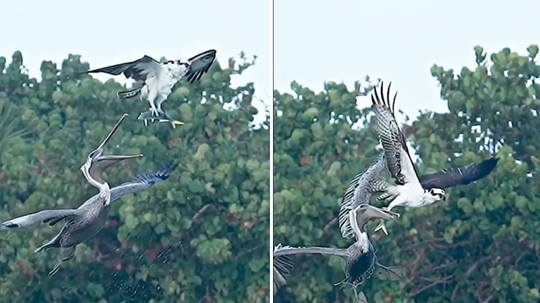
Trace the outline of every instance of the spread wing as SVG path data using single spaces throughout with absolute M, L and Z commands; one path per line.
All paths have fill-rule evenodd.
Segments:
M 379 178 L 380 174 L 385 167 L 386 162 L 384 153 L 381 153 L 375 162 L 363 172 L 356 175 L 350 183 L 348 188 L 342 200 L 338 218 L 339 220 L 339 227 L 344 238 L 350 239 L 354 238 L 354 234 L 349 217 L 349 212 L 356 209 L 362 204 L 368 204 L 371 197 L 371 193 L 368 189 L 369 184 Z
M 275 296 L 279 288 L 286 284 L 286 280 L 284 279 L 283 275 L 291 273 L 294 267 L 292 262 L 288 256 L 279 256 L 273 258 L 273 279 L 274 287 L 273 291 Z M 281 244 L 277 244 L 274 251 L 278 250 L 282 248 Z
M 0 223 L 0 230 L 4 229 L 8 229 L 21 227 L 30 226 L 43 222 L 44 223 L 50 223 L 50 225 L 55 225 L 58 221 L 74 216 L 78 214 L 77 210 L 73 209 L 60 209 L 58 210 L 43 210 L 36 213 L 30 214 L 16 218 Z
M 211 65 L 214 61 L 216 57 L 217 50 L 211 49 L 197 55 L 193 57 L 188 59 L 190 65 L 188 70 L 186 76 L 187 81 L 191 83 L 200 79 L 209 69 Z
M 401 185 L 412 182 L 418 182 L 417 173 L 411 158 L 409 152 L 405 139 L 397 122 L 394 113 L 394 109 L 397 92 L 395 95 L 390 106 L 390 92 L 391 82 L 389 86 L 385 97 L 384 92 L 384 84 L 381 82 L 380 91 L 380 97 L 375 88 L 374 93 L 371 95 L 372 107 L 376 115 L 376 130 L 384 150 L 388 169 L 391 175 L 395 180 L 396 184 Z
M 155 77 L 161 72 L 163 68 L 162 64 L 157 61 L 149 56 L 146 55 L 140 59 L 130 62 L 118 64 L 97 69 L 87 71 L 86 73 L 105 73 L 117 76 L 122 73 L 123 73 L 126 78 L 130 78 L 139 81 L 145 81 L 149 77 Z
M 128 182 L 122 184 L 111 189 L 111 202 L 129 194 L 138 192 L 148 188 L 157 183 L 167 180 L 171 173 L 173 172 L 177 165 L 177 163 L 174 163 L 159 170 L 150 172 L 143 173 L 132 180 Z M 98 195 L 96 195 L 87 200 L 80 208 L 92 203 L 97 199 Z
M 494 157 L 490 158 L 482 161 L 482 162 L 469 165 L 470 166 L 453 168 L 436 173 L 423 175 L 419 177 L 421 184 L 424 189 L 438 188 L 442 189 L 459 185 L 465 185 L 483 178 L 490 174 L 497 164 L 499 159 Z
M 326 247 L 298 247 L 284 246 L 279 249 L 274 251 L 274 258 L 282 256 L 286 256 L 296 254 L 313 254 L 332 255 L 344 257 L 347 256 L 347 249 L 342 249 Z

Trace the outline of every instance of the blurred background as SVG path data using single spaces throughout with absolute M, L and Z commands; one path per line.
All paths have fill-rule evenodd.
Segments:
M 351 243 L 342 239 L 337 222 L 340 202 L 350 181 L 374 160 L 378 143 L 369 98 L 371 91 L 381 80 L 392 83 L 392 92 L 398 92 L 396 109 L 404 112 L 398 115 L 420 175 L 456 166 L 465 166 L 496 155 L 500 160 L 494 171 L 487 177 L 475 183 L 447 190 L 447 201 L 418 209 L 395 209 L 402 217 L 387 224 L 389 236 L 373 233 L 376 223 L 367 227 L 379 260 L 385 266 L 405 266 L 406 278 L 398 282 L 389 282 L 371 278 L 361 287 L 370 302 L 408 302 L 423 303 L 458 302 L 538 302 L 540 298 L 537 264 L 540 260 L 540 225 L 535 214 L 540 208 L 540 194 L 538 186 L 540 120 L 538 116 L 540 86 L 535 83 L 540 74 L 535 17 L 540 5 L 533 1 L 515 1 L 511 5 L 498 1 L 454 1 L 450 3 L 420 1 L 394 2 L 342 1 L 306 3 L 275 1 L 274 81 L 274 245 L 348 247 Z M 332 286 L 344 278 L 342 259 L 313 255 L 294 257 L 295 269 L 275 297 L 275 302 L 351 302 L 351 291 Z
M 182 2 L 174 1 L 99 1 L 76 3 L 68 1 L 3 3 L 0 25 L 0 160 L 0 221 L 46 209 L 77 207 L 97 192 L 86 181 L 79 170 L 89 152 L 98 145 L 123 113 L 130 114 L 105 149 L 106 154 L 144 153 L 144 158 L 124 162 L 109 169 L 104 178 L 112 187 L 131 180 L 139 173 L 155 170 L 172 161 L 180 163 L 168 180 L 139 193 L 112 202 L 107 224 L 93 239 L 77 247 L 75 258 L 64 264 L 55 276 L 48 278 L 47 274 L 57 260 L 57 249 L 34 255 L 33 250 L 56 235 L 61 226 L 42 225 L 0 232 L 0 302 L 269 302 L 269 167 L 269 107 L 271 95 L 270 67 L 271 3 L 235 0 L 225 2 L 215 1 Z M 188 58 L 208 49 L 217 49 L 217 60 L 200 81 L 190 84 L 183 80 L 176 84 L 163 109 L 187 124 L 175 129 L 165 123 L 154 123 L 146 127 L 136 118 L 149 104 L 136 98 L 121 101 L 115 93 L 133 85 L 121 75 L 113 79 L 108 75 L 81 75 L 85 70 L 136 60 L 147 54 L 157 60 Z

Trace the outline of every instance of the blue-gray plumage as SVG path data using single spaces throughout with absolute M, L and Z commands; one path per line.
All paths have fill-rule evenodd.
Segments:
M 355 235 L 349 215 L 351 210 L 358 212 L 358 208 L 362 208 L 364 210 L 360 212 L 361 216 L 371 216 L 378 212 L 384 211 L 378 208 L 369 205 L 370 200 L 372 193 L 370 190 L 370 184 L 378 179 L 381 173 L 386 168 L 386 159 L 383 151 L 378 157 L 375 162 L 364 171 L 356 175 L 350 183 L 344 196 L 342 201 L 338 218 L 339 223 L 339 227 L 343 237 L 347 239 L 351 239 L 355 237 Z M 399 214 L 392 212 L 386 212 L 394 216 L 399 217 Z M 362 222 L 368 222 L 370 219 L 362 218 Z M 356 223 L 362 226 L 362 223 L 358 222 Z
M 52 276 L 57 272 L 62 263 L 72 258 L 77 245 L 91 238 L 100 231 L 106 221 L 110 202 L 115 200 L 125 195 L 145 189 L 157 182 L 166 180 L 177 165 L 171 165 L 158 171 L 145 173 L 131 181 L 110 189 L 108 184 L 100 177 L 104 169 L 125 159 L 141 157 L 141 154 L 133 155 L 103 155 L 103 148 L 122 121 L 128 115 L 124 115 L 115 126 L 111 132 L 98 148 L 90 153 L 85 164 L 80 168 L 90 184 L 98 188 L 100 192 L 89 199 L 77 209 L 45 210 L 13 219 L 0 224 L 0 229 L 9 229 L 19 227 L 35 225 L 41 222 L 46 223 L 52 226 L 65 219 L 65 224 L 57 235 L 50 241 L 35 250 L 36 253 L 52 248 L 60 248 L 60 256 L 58 262 L 48 275 Z
M 312 254 L 333 255 L 342 257 L 345 262 L 344 269 L 345 279 L 335 285 L 351 285 L 355 293 L 355 300 L 359 301 L 365 295 L 356 292 L 356 287 L 362 284 L 375 273 L 381 279 L 393 281 L 401 279 L 402 275 L 402 267 L 386 267 L 378 262 L 372 245 L 365 230 L 366 225 L 370 220 L 381 219 L 383 220 L 395 218 L 395 213 L 385 211 L 367 204 L 361 204 L 353 211 L 349 211 L 349 215 L 350 225 L 357 240 L 346 249 L 323 247 L 306 247 L 276 246 L 273 256 L 275 260 L 282 257 L 295 254 Z
M 387 267 L 381 264 L 377 260 L 373 246 L 366 231 L 367 222 L 377 219 L 386 220 L 399 216 L 398 214 L 369 205 L 371 194 L 369 190 L 369 184 L 378 178 L 381 172 L 386 166 L 384 154 L 381 154 L 375 162 L 367 169 L 353 178 L 342 201 L 339 217 L 340 230 L 345 238 L 355 237 L 356 241 L 346 249 L 323 247 L 306 247 L 276 246 L 274 252 L 274 265 L 279 258 L 294 254 L 314 254 L 333 255 L 342 257 L 345 262 L 344 268 L 345 280 L 335 285 L 351 285 L 355 293 L 355 302 L 366 302 L 365 295 L 361 292 L 357 294 L 356 287 L 362 284 L 375 273 L 379 278 L 392 281 L 399 280 L 402 276 L 402 267 Z M 279 286 L 285 284 L 282 274 L 290 272 L 289 268 L 287 271 L 278 272 L 281 278 Z M 274 277 L 276 277 L 276 268 L 274 268 Z M 276 279 L 273 284 L 276 285 Z

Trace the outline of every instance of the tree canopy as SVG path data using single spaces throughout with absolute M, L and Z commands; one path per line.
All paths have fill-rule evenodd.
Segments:
M 540 106 L 540 86 L 534 82 L 540 74 L 540 66 L 534 62 L 539 46 L 531 45 L 523 56 L 507 48 L 488 56 L 480 46 L 475 47 L 476 67 L 472 70 L 464 66 L 459 73 L 434 64 L 430 71 L 440 84 L 442 100 L 448 103 L 449 113 L 422 112 L 411 124 L 403 125 L 410 143 L 418 156 L 417 165 L 420 175 L 455 166 L 465 166 L 497 154 L 500 160 L 495 170 L 487 177 L 475 183 L 447 190 L 447 201 L 421 208 L 399 208 L 401 218 L 386 223 L 390 236 L 372 233 L 375 224 L 367 226 L 379 260 L 384 265 L 400 265 L 406 268 L 406 278 L 399 282 L 389 282 L 371 278 L 362 288 L 370 302 L 407 302 L 424 303 L 457 302 L 534 302 L 540 301 L 539 258 L 540 238 L 537 232 L 540 228 L 536 213 L 540 208 L 538 178 L 540 144 L 537 140 L 540 120 L 536 111 Z M 367 85 L 356 84 L 353 91 L 342 84 L 326 82 L 324 91 L 317 93 L 295 82 L 291 84 L 294 95 L 274 91 L 274 243 L 297 246 L 331 246 L 345 248 L 351 243 L 342 238 L 336 222 L 340 203 L 349 181 L 373 161 L 378 143 L 371 108 L 357 109 L 355 97 L 369 92 L 373 86 L 368 77 Z M 276 302 L 345 302 L 345 293 L 332 285 L 344 278 L 341 258 L 307 255 L 294 258 L 296 268 L 292 275 L 286 276 L 287 284 L 276 294 Z M 397 96 L 396 109 L 405 108 Z M 407 90 L 394 82 L 393 90 Z M 377 206 L 386 206 L 381 203 L 373 202 Z
M 269 218 L 270 214 L 269 113 L 262 125 L 250 126 L 258 110 L 252 104 L 255 91 L 252 83 L 236 87 L 231 87 L 231 78 L 255 64 L 244 59 L 229 59 L 226 65 L 215 62 L 201 80 L 191 84 L 186 81 L 179 81 L 163 108 L 186 124 L 174 129 L 166 123 L 153 123 L 146 127 L 136 116 L 147 109 L 148 103 L 137 98 L 121 100 L 115 94 L 125 88 L 113 79 L 103 82 L 81 73 L 89 69 L 89 64 L 82 61 L 80 55 L 69 55 L 59 68 L 54 62 L 44 60 L 41 66 L 41 81 L 30 77 L 24 69 L 22 53 L 15 51 L 9 64 L 3 56 L 0 60 L 0 221 L 45 209 L 76 208 L 97 192 L 87 183 L 79 169 L 89 152 L 97 147 L 123 113 L 130 114 L 105 149 L 106 154 L 143 153 L 144 157 L 138 160 L 129 160 L 107 170 L 104 178 L 112 187 L 131 180 L 137 173 L 155 170 L 174 160 L 180 164 L 168 180 L 139 193 L 126 196 L 112 203 L 107 223 L 97 236 L 77 248 L 75 258 L 64 264 L 55 276 L 48 278 L 47 273 L 56 261 L 58 249 L 35 254 L 33 250 L 56 235 L 61 227 L 50 227 L 46 224 L 0 232 L 0 295 L 13 303 L 42 302 L 164 302 L 269 302 Z M 234 105 L 224 110 L 225 103 Z

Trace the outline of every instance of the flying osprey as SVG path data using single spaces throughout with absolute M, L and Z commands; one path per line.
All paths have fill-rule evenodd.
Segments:
M 191 83 L 201 78 L 209 69 L 216 57 L 216 50 L 211 49 L 185 60 L 171 60 L 161 63 L 146 55 L 140 59 L 131 62 L 123 63 L 102 68 L 87 71 L 86 73 L 106 73 L 116 76 L 123 73 L 126 78 L 144 82 L 140 87 L 127 91 L 119 92 L 118 96 L 123 99 L 134 97 L 139 95 L 143 98 L 147 99 L 151 106 L 149 110 L 153 116 L 159 117 L 165 114 L 161 108 L 161 104 L 165 101 L 171 92 L 173 87 L 178 81 L 184 77 Z
M 394 96 L 390 105 L 390 84 L 385 96 L 384 87 L 381 82 L 380 97 L 376 89 L 371 96 L 373 110 L 376 115 L 376 130 L 384 150 L 388 170 L 397 185 L 390 184 L 379 179 L 371 183 L 370 190 L 383 193 L 376 200 L 385 200 L 390 203 L 387 208 L 388 211 L 397 206 L 421 207 L 445 199 L 445 193 L 444 188 L 468 184 L 485 177 L 495 168 L 499 158 L 494 157 L 466 167 L 455 168 L 419 177 L 410 155 L 406 142 L 394 115 L 395 103 L 397 92 Z M 383 229 L 386 233 L 383 220 L 375 230 Z

